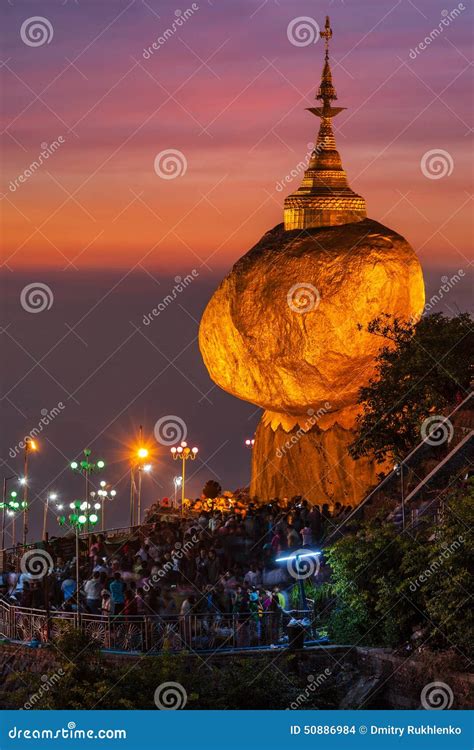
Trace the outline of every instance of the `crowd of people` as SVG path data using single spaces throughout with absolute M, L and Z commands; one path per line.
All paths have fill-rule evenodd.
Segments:
M 84 536 L 81 540 L 78 596 L 76 559 L 72 556 L 64 557 L 61 539 L 51 539 L 44 549 L 54 563 L 48 575 L 38 579 L 11 567 L 3 576 L 1 595 L 11 602 L 23 607 L 85 613 L 127 622 L 150 617 L 178 623 L 193 616 L 246 619 L 253 623 L 260 641 L 271 642 L 278 640 L 283 615 L 292 609 L 288 594 L 295 582 L 285 566 L 275 561 L 285 553 L 302 548 L 317 549 L 343 508 L 312 505 L 302 497 L 287 501 L 275 500 L 265 505 L 249 502 L 247 506 L 218 509 L 205 509 L 201 500 L 184 515 L 155 512 L 147 517 L 153 520 L 123 539 L 102 534 Z

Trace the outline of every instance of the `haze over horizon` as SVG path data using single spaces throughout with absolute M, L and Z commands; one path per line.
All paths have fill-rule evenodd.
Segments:
M 242 442 L 253 434 L 260 411 L 214 387 L 200 358 L 196 337 L 200 316 L 212 292 L 230 267 L 269 229 L 282 221 L 283 200 L 302 180 L 300 164 L 312 147 L 319 123 L 304 108 L 313 106 L 323 63 L 323 42 L 295 45 L 288 30 L 293 20 L 303 16 L 322 27 L 329 12 L 334 33 L 330 51 L 339 107 L 348 107 L 335 121 L 336 140 L 351 187 L 366 198 L 369 216 L 403 234 L 417 251 L 424 270 L 428 301 L 460 269 L 463 273 L 433 310 L 452 314 L 472 308 L 470 261 L 472 226 L 469 192 L 471 178 L 469 65 L 471 9 L 462 10 L 414 59 L 410 55 L 452 9 L 442 1 L 367 0 L 354 4 L 250 0 L 200 3 L 149 57 L 145 53 L 193 4 L 179 9 L 169 2 L 126 0 L 68 2 L 23 0 L 5 6 L 2 116 L 3 196 L 3 347 L 7 364 L 2 379 L 2 455 L 4 474 L 22 473 L 22 456 L 9 453 L 47 411 L 62 401 L 66 406 L 43 432 L 41 450 L 31 463 L 31 497 L 37 506 L 49 488 L 71 498 L 83 485 L 67 467 L 86 445 L 111 464 L 104 475 L 120 491 L 114 511 L 118 524 L 127 522 L 127 450 L 141 423 L 151 440 L 156 419 L 169 414 L 183 418 L 201 453 L 190 474 L 189 493 L 195 497 L 209 477 L 217 477 L 226 490 L 247 484 L 250 457 Z M 176 468 L 167 449 L 155 443 L 155 471 L 144 488 L 145 504 L 170 493 Z M 41 13 L 54 30 L 49 41 L 37 46 L 23 42 L 21 30 L 26 20 Z M 38 315 L 21 306 L 22 289 L 38 282 L 50 288 L 51 306 Z M 161 315 L 144 325 L 143 318 L 193 269 L 198 276 Z M 176 150 L 181 175 L 172 180 L 155 161 L 158 153 Z M 46 145 L 60 142 L 45 162 L 22 182 L 19 178 Z M 442 175 L 421 169 L 425 155 L 436 151 Z M 31 529 L 39 532 L 41 509 L 33 506 Z M 53 516 L 49 531 L 58 531 Z

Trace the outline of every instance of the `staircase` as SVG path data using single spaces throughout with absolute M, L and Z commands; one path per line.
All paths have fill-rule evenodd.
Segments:
M 403 486 L 405 511 L 412 516 L 418 515 L 422 505 L 428 505 L 432 514 L 436 512 L 437 503 L 433 503 L 442 488 L 446 488 L 453 477 L 460 479 L 473 470 L 474 424 L 474 393 L 470 392 L 463 401 L 444 416 L 444 423 L 453 430 L 450 441 L 437 445 L 432 445 L 430 433 L 364 498 L 358 506 L 333 529 L 327 539 L 325 544 L 331 544 L 345 534 L 350 522 L 361 521 L 376 513 L 379 508 L 386 508 L 391 502 L 392 506 L 387 519 L 402 525 L 402 513 L 401 498 Z

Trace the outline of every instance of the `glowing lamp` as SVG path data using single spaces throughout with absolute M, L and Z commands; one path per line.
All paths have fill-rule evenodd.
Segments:
M 275 562 L 281 562 L 300 559 L 308 557 L 317 557 L 321 555 L 321 551 L 310 551 L 306 553 L 294 554 L 287 556 L 276 558 Z

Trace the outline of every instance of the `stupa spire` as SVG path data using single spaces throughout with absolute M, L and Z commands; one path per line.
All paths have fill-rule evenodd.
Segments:
M 332 124 L 332 119 L 346 108 L 332 106 L 331 102 L 337 99 L 329 59 L 329 40 L 334 36 L 327 16 L 325 26 L 319 36 L 325 40 L 325 51 L 324 64 L 319 88 L 315 98 L 322 102 L 322 106 L 307 108 L 310 112 L 320 118 L 321 122 L 315 145 L 301 185 L 297 191 L 286 198 L 284 204 L 284 222 L 286 230 L 300 229 L 330 225 L 337 225 L 359 221 L 366 218 L 366 205 L 364 199 L 352 191 L 348 184 L 346 174 L 342 166 L 341 158 L 337 150 Z
M 329 16 L 326 17 L 325 29 L 320 33 L 320 37 L 325 39 L 325 61 L 320 86 L 316 98 L 321 100 L 329 105 L 331 100 L 337 100 L 337 95 L 332 80 L 332 74 L 329 61 L 329 41 L 332 37 L 333 33 L 330 24 Z

